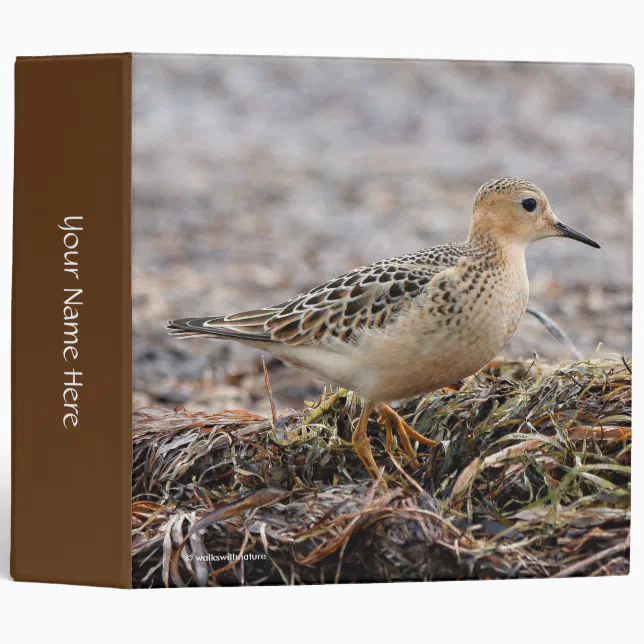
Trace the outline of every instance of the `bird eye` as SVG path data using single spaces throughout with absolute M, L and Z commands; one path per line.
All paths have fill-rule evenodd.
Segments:
M 537 201 L 533 198 L 527 198 L 522 201 L 521 204 L 524 209 L 529 212 L 534 212 L 537 206 Z

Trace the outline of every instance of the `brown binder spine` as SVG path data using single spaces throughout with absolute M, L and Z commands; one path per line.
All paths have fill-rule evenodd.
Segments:
M 108 55 L 19 58 L 16 63 L 14 218 L 12 342 L 12 520 L 11 575 L 17 580 L 131 587 L 130 540 L 131 478 L 131 132 L 132 58 L 130 54 Z

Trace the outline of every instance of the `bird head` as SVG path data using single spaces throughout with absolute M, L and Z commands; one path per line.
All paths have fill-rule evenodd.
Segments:
M 525 245 L 531 242 L 550 237 L 565 237 L 579 241 L 595 248 L 600 248 L 599 244 L 578 231 L 560 221 L 551 208 L 544 192 L 533 183 L 515 178 L 496 178 L 485 183 L 478 191 L 474 201 L 470 237 L 482 234 L 492 235 L 498 242 Z

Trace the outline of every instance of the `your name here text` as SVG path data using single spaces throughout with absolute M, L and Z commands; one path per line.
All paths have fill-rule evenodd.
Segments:
M 80 357 L 79 333 L 80 329 L 80 311 L 83 304 L 83 290 L 80 286 L 80 267 L 79 260 L 80 234 L 83 230 L 83 216 L 71 216 L 65 218 L 63 224 L 57 225 L 63 233 L 63 267 L 66 283 L 71 287 L 63 287 L 63 342 L 62 355 L 66 366 L 63 372 L 63 415 L 62 422 L 66 429 L 78 428 L 80 424 L 80 392 L 83 385 L 83 373 L 76 368 Z

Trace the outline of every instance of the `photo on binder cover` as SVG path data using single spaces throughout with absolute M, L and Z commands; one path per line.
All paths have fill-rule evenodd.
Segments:
M 156 55 L 133 56 L 132 171 L 133 422 L 132 573 L 135 587 L 162 587 L 544 578 L 628 574 L 629 568 L 631 416 L 632 165 L 633 71 L 627 66 L 607 65 Z

